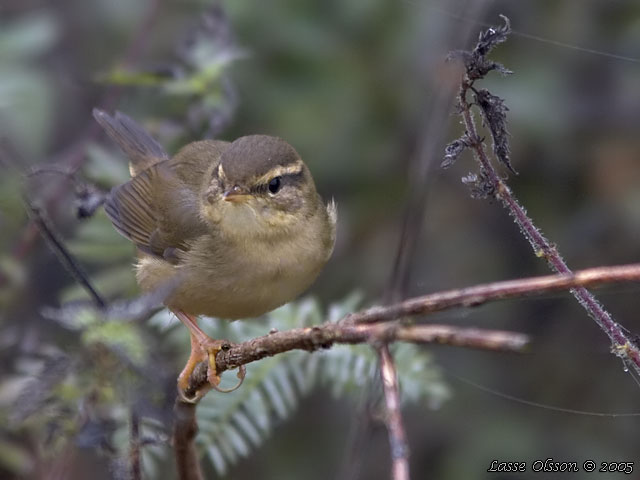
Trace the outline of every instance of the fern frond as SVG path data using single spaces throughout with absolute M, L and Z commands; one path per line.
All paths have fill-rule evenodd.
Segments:
M 232 393 L 221 395 L 211 392 L 200 403 L 197 410 L 199 430 L 197 441 L 203 455 L 219 475 L 224 475 L 229 468 L 264 443 L 276 424 L 285 421 L 292 416 L 301 400 L 317 388 L 327 388 L 335 397 L 359 399 L 361 391 L 377 376 L 377 356 L 369 345 L 336 345 L 331 349 L 313 352 L 295 351 L 267 358 L 249 365 L 243 387 Z M 215 333 L 215 337 L 240 342 L 263 335 L 273 329 L 282 330 L 320 324 L 327 318 L 335 321 L 358 309 L 361 298 L 355 294 L 337 304 L 331 305 L 324 315 L 315 299 L 305 299 L 285 306 L 256 321 L 229 322 L 203 318 L 203 328 Z M 113 363 L 114 372 L 137 365 L 143 370 L 146 349 L 140 346 L 139 333 L 135 324 L 102 319 L 91 308 L 80 305 L 75 309 L 64 310 L 64 326 L 81 332 L 81 345 L 88 349 L 96 343 L 120 353 L 113 358 L 124 364 Z M 448 391 L 426 350 L 411 344 L 394 344 L 392 349 L 397 368 L 403 402 L 421 403 L 435 409 L 448 397 Z M 140 438 L 145 440 L 141 452 L 144 471 L 152 479 L 166 461 L 170 430 L 165 423 L 144 416 L 140 425 Z M 165 344 L 172 344 L 186 353 L 189 343 L 187 329 L 179 327 L 180 323 L 165 311 L 154 316 L 147 324 L 162 332 Z M 114 445 L 126 445 L 128 436 L 128 410 L 119 408 L 111 411 L 111 419 L 120 427 L 115 434 L 118 440 Z M 129 391 L 136 375 L 132 372 L 126 375 L 116 374 L 119 384 L 114 391 Z M 237 381 L 230 371 L 222 379 L 224 389 Z
M 275 421 L 284 421 L 294 413 L 300 400 L 317 387 L 328 387 L 336 397 L 352 396 L 357 399 L 357 395 L 377 374 L 377 358 L 374 351 L 367 345 L 337 345 L 330 349 L 311 353 L 296 351 L 264 359 L 249 366 L 243 387 L 231 394 L 217 395 L 213 391 L 201 401 L 198 409 L 199 435 L 197 440 L 202 451 L 219 475 L 224 475 L 232 465 L 261 445 L 269 436 Z M 330 306 L 328 314 L 324 316 L 315 300 L 307 299 L 286 305 L 257 321 L 230 322 L 211 320 L 204 321 L 204 329 L 209 329 L 205 322 L 212 322 L 217 336 L 238 342 L 262 335 L 273 329 L 282 330 L 322 323 L 326 317 L 335 322 L 359 306 L 362 297 L 355 293 L 342 302 Z M 403 402 L 424 403 L 432 408 L 439 406 L 448 396 L 448 391 L 428 353 L 415 345 L 399 344 L 393 346 Z M 162 328 L 173 339 L 187 346 L 186 329 L 174 329 L 166 314 L 161 314 L 151 321 Z M 223 382 L 233 383 L 233 376 L 228 374 L 223 377 Z

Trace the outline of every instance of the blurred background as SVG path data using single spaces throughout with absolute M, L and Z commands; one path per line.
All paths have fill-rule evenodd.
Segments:
M 207 136 L 228 140 L 255 132 L 285 137 L 305 159 L 324 198 L 335 198 L 340 209 L 336 253 L 307 297 L 261 321 L 204 324 L 206 328 L 239 339 L 324 319 L 369 304 L 472 284 L 548 273 L 505 211 L 494 201 L 473 199 L 460 178 L 478 169 L 466 153 L 449 169 L 440 169 L 443 147 L 462 133 L 450 100 L 452 77 L 442 61 L 450 50 L 470 47 L 480 30 L 508 15 L 516 32 L 491 55 L 516 73 L 506 78 L 494 73 L 481 83 L 508 104 L 513 167 L 508 184 L 574 269 L 637 261 L 640 232 L 640 3 L 630 0 L 533 2 L 404 0 L 216 2 L 210 1 L 2 0 L 0 11 L 0 478 L 128 478 L 129 439 L 140 437 L 145 478 L 175 478 L 168 439 L 175 378 L 188 352 L 187 332 L 161 311 L 150 320 L 130 318 L 130 308 L 106 316 L 61 263 L 34 227 L 42 214 L 109 304 L 136 297 L 133 246 L 114 231 L 98 205 L 104 193 L 127 178 L 126 159 L 102 134 L 90 115 L 93 107 L 123 111 L 141 123 L 173 154 L 184 143 Z M 487 474 L 492 459 L 530 462 L 551 457 L 561 461 L 636 461 L 639 418 L 573 414 L 525 405 L 488 392 L 485 387 L 531 401 L 574 410 L 609 413 L 639 412 L 640 384 L 609 351 L 608 339 L 568 294 L 556 294 L 443 313 L 418 320 L 530 333 L 536 342 L 530 354 L 515 356 L 438 346 L 397 351 L 413 478 L 534 478 L 534 474 Z M 353 478 L 388 479 L 388 442 L 369 381 L 375 361 L 368 350 L 342 347 L 328 352 L 248 365 L 250 384 L 222 399 L 211 394 L 199 409 L 204 469 L 213 477 L 300 479 Z M 637 286 L 619 286 L 598 290 L 598 298 L 631 333 L 639 331 Z M 318 382 L 304 382 L 311 370 Z

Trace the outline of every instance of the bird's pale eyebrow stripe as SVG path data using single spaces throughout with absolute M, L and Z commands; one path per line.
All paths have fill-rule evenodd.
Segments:
M 278 176 L 292 175 L 296 175 L 301 173 L 303 169 L 303 162 L 297 162 L 293 164 L 285 166 L 277 166 L 272 169 L 267 173 L 256 180 L 255 184 L 261 184 L 268 183 L 272 179 Z

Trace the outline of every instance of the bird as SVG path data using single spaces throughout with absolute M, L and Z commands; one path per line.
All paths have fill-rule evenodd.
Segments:
M 185 401 L 197 401 L 207 390 L 198 390 L 193 397 L 185 397 L 190 376 L 198 363 L 208 360 L 207 387 L 219 390 L 220 377 L 216 371 L 215 356 L 229 342 L 209 337 L 198 325 L 198 316 L 216 317 L 230 320 L 258 317 L 296 298 L 313 283 L 331 256 L 335 245 L 337 210 L 333 199 L 325 204 L 316 189 L 311 173 L 296 150 L 282 138 L 266 135 L 247 135 L 230 142 L 208 139 L 190 142 L 171 157 L 145 129 L 124 113 L 116 112 L 112 115 L 95 108 L 92 115 L 111 139 L 117 143 L 129 159 L 130 180 L 112 189 L 105 200 L 105 212 L 117 231 L 136 245 L 138 258 L 135 267 L 137 281 L 143 291 L 153 291 L 172 281 L 175 286 L 163 302 L 190 331 L 191 353 L 177 380 L 178 391 Z M 240 382 L 234 389 L 242 383 L 244 369 L 239 371 Z

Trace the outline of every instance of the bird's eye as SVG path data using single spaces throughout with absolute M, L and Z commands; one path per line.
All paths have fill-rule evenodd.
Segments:
M 281 186 L 281 176 L 277 176 L 270 180 L 268 187 L 269 191 L 273 194 L 277 193 Z

